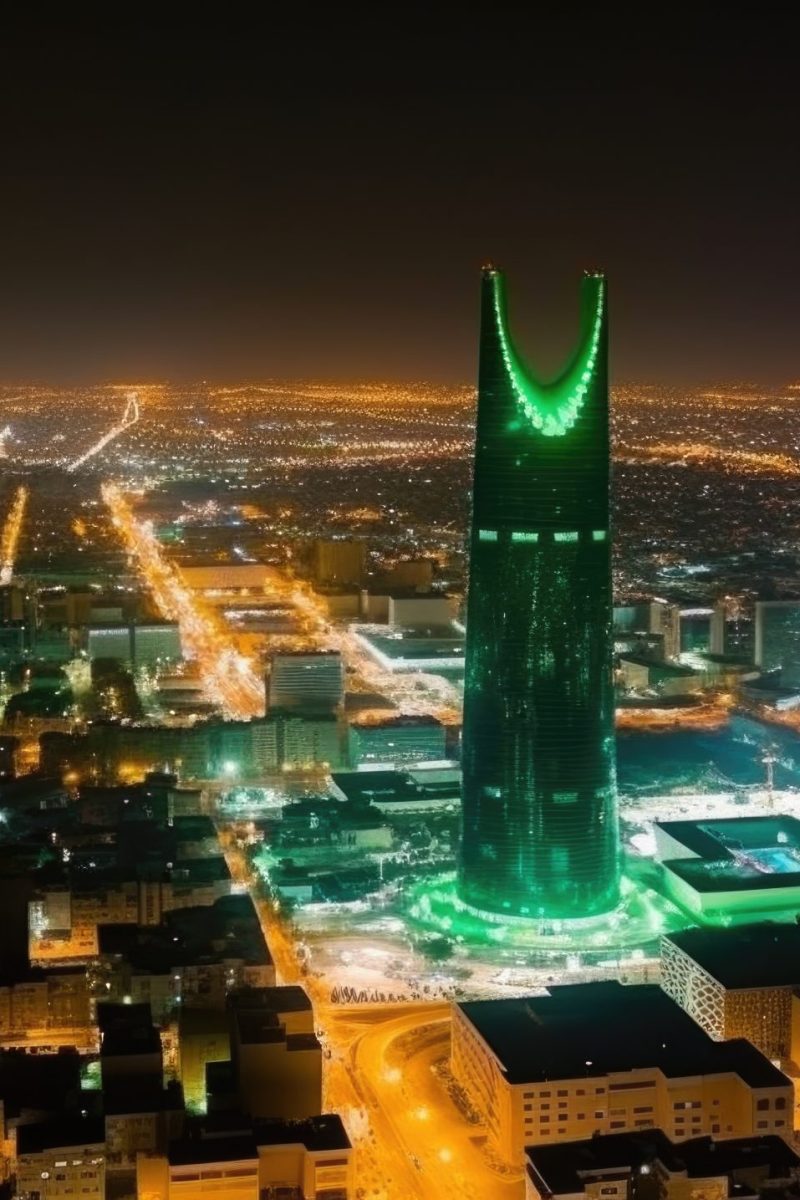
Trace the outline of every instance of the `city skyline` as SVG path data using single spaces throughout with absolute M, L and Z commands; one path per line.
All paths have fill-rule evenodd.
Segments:
M 7 39 L 3 63 L 4 276 L 0 286 L 0 379 L 62 383 L 114 378 L 239 380 L 271 378 L 471 380 L 477 309 L 469 286 L 475 270 L 490 257 L 520 281 L 514 304 L 534 340 L 522 348 L 547 371 L 566 356 L 576 308 L 565 279 L 584 269 L 603 269 L 615 284 L 615 378 L 679 384 L 710 379 L 797 382 L 792 311 L 798 252 L 795 225 L 797 166 L 793 155 L 792 37 L 779 21 L 752 26 L 706 19 L 644 39 L 625 22 L 522 21 L 515 13 L 513 25 L 481 34 L 432 21 L 422 40 L 399 28 L 391 47 L 369 44 L 375 27 L 366 23 L 352 42 L 278 23 L 271 39 L 207 37 L 201 28 L 177 35 L 70 31 Z M 526 41 L 554 47 L 530 61 Z
M 800 193 L 796 143 L 796 14 L 502 11 L 268 10 L 264 30 L 238 13 L 65 14 L 0 37 L 0 1041 L 0 1198 L 14 1200 L 543 1200 L 794 1200 L 800 1179 L 800 375 L 796 331 Z

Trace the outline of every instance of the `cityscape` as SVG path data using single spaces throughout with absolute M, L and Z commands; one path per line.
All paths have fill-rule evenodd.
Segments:
M 472 321 L 456 336 L 443 306 L 408 316 L 405 370 L 376 371 L 382 295 L 352 315 L 340 266 L 309 254 L 289 281 L 280 255 L 265 290 L 282 294 L 294 322 L 308 296 L 308 344 L 293 375 L 282 366 L 289 323 L 240 341 L 261 310 L 249 294 L 251 265 L 192 309 L 189 353 L 158 361 L 158 320 L 176 348 L 182 329 L 166 303 L 157 320 L 132 285 L 124 319 L 104 325 L 105 285 L 89 329 L 60 343 L 44 302 L 40 370 L 29 363 L 24 336 L 9 334 L 0 403 L 0 1200 L 583 1200 L 789 1200 L 800 1195 L 800 370 L 793 331 L 767 371 L 745 371 L 733 325 L 699 371 L 642 369 L 658 337 L 630 335 L 655 293 L 639 281 L 637 251 L 597 235 L 610 265 L 576 264 L 572 218 L 555 237 L 573 302 L 556 337 L 546 308 L 552 270 L 537 278 L 515 240 L 528 217 L 511 205 L 503 261 L 485 257 L 458 275 Z M 104 179 L 122 180 L 116 134 L 166 189 L 140 227 L 156 242 L 161 219 L 174 221 L 175 259 L 150 281 L 166 298 L 208 215 L 226 203 L 199 170 L 202 120 L 171 95 L 128 127 L 124 87 L 152 59 L 129 43 L 118 81 L 91 84 L 115 100 L 104 118 L 93 100 L 79 119 L 100 137 Z M 248 51 L 238 36 L 197 89 L 198 105 L 228 115 L 236 217 L 253 237 L 241 128 L 250 109 Z M 324 295 L 333 333 L 362 319 L 364 350 L 341 371 L 315 309 Z M 306 112 L 256 94 L 252 130 L 300 131 Z M 341 94 L 360 114 L 370 94 L 391 126 L 399 99 L 376 79 Z M 733 59 L 709 70 L 703 57 L 686 65 L 708 113 Z M 88 204 L 95 184 L 51 149 L 50 182 L 72 180 Z M 439 76 L 413 126 L 425 157 L 429 115 L 450 99 Z M 88 236 L 122 255 L 133 227 L 112 217 Z M 30 287 L 59 296 L 62 265 L 41 255 Z M 176 220 L 167 194 L 198 186 L 198 212 Z M 77 309 L 105 276 L 89 251 L 85 283 L 75 281 Z M 414 257 L 396 271 L 425 291 L 427 264 Z M 615 87 L 592 75 L 597 102 L 618 115 Z M 566 138 L 581 95 L 557 91 Z M 469 161 L 481 126 L 460 114 Z M 72 38 L 76 63 L 102 45 Z M 442 254 L 458 253 L 439 215 Z M 450 349 L 431 353 L 431 320 Z M 353 273 L 366 282 L 372 243 Z M 328 63 L 314 36 L 308 62 Z M 222 255 L 236 257 L 236 220 Z M 389 150 L 373 149 L 377 179 Z M 652 68 L 670 78 L 667 50 Z M 343 147 L 360 144 L 343 121 Z

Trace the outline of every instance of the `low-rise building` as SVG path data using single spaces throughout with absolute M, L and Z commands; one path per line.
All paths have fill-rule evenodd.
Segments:
M 20 1125 L 17 1130 L 16 1174 L 18 1196 L 41 1200 L 59 1200 L 63 1197 L 79 1197 L 83 1200 L 105 1200 L 105 1126 L 102 1118 L 62 1116 L 58 1120 Z
M 16 979 L 0 978 L 0 1037 L 53 1030 L 88 1028 L 90 1023 L 90 998 L 86 972 L 82 970 L 45 970 L 32 968 Z
M 419 716 L 397 715 L 378 720 L 356 721 L 349 726 L 348 738 L 350 764 L 357 769 L 382 768 L 396 765 L 400 766 L 423 762 L 438 762 L 445 759 L 445 730 L 441 723 L 432 716 Z
M 454 1006 L 451 1069 L 483 1120 L 493 1149 L 508 1162 L 521 1165 L 527 1145 L 580 1140 L 600 1134 L 658 1127 L 675 1139 L 709 1135 L 722 1138 L 767 1134 L 792 1135 L 794 1097 L 791 1081 L 745 1039 L 717 1043 L 656 985 L 629 986 L 610 982 L 551 987 L 546 995 L 516 999 L 467 1002 Z
M 301 1119 L 320 1114 L 322 1103 L 322 1050 L 314 1032 L 313 1010 L 307 994 L 298 985 L 265 989 L 248 989 L 232 994 L 229 1001 L 231 1020 L 231 1057 L 241 1108 L 254 1117 L 278 1117 L 286 1119 Z
M 260 1197 L 302 1198 L 306 1200 L 352 1200 L 354 1193 L 351 1143 L 338 1115 L 323 1115 L 300 1121 L 247 1121 L 242 1119 L 226 1134 L 211 1127 L 191 1127 L 191 1135 L 171 1143 L 165 1155 L 140 1155 L 137 1164 L 137 1200 L 206 1200 L 209 1194 L 224 1196 L 227 1200 L 256 1200 Z
M 720 1142 L 704 1137 L 673 1143 L 660 1129 L 646 1132 L 605 1135 L 583 1141 L 528 1147 L 526 1154 L 526 1200 L 647 1200 L 684 1200 L 688 1197 L 702 1197 L 706 1200 L 785 1195 L 785 1190 L 796 1191 L 800 1159 L 782 1138 L 773 1135 Z

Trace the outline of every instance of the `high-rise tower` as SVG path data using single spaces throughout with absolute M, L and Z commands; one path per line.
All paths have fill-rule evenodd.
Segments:
M 603 276 L 589 273 L 583 279 L 580 344 L 573 358 L 554 383 L 537 383 L 519 358 L 508 331 L 503 276 L 491 267 L 483 275 L 479 385 L 468 601 L 463 750 L 463 825 L 459 883 L 460 897 L 475 908 L 522 917 L 584 918 L 610 910 L 618 899 L 619 875 L 612 670 L 606 290 Z

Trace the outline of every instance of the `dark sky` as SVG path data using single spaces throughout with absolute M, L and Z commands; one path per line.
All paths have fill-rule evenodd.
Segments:
M 797 80 L 798 26 L 771 13 L 738 25 L 717 5 L 706 23 L 649 8 L 625 25 L 545 22 L 494 6 L 473 26 L 466 15 L 437 23 L 421 9 L 393 27 L 394 10 L 382 8 L 373 22 L 320 24 L 311 6 L 286 25 L 274 16 L 269 30 L 221 28 L 17 31 L 0 44 L 0 380 L 211 379 L 286 377 L 473 380 L 479 272 L 489 257 L 507 270 L 516 339 L 544 370 L 556 368 L 575 331 L 578 280 L 583 267 L 604 267 L 610 278 L 613 368 L 617 380 L 782 382 L 800 378 L 798 335 L 800 93 Z

